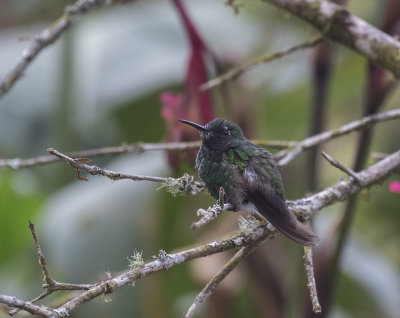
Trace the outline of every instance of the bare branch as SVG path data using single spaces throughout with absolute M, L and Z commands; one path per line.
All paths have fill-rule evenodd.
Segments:
M 336 129 L 312 136 L 298 142 L 294 141 L 271 141 L 263 139 L 256 139 L 251 141 L 260 146 L 278 149 L 287 148 L 292 148 L 289 150 L 283 150 L 275 154 L 275 158 L 280 159 L 279 165 L 286 165 L 304 151 L 316 145 L 320 144 L 329 140 L 357 130 L 363 129 L 377 123 L 400 118 L 400 109 L 396 109 L 366 117 L 346 124 Z M 157 151 L 161 150 L 172 151 L 181 151 L 200 148 L 201 141 L 194 142 L 155 143 L 137 143 L 133 144 L 113 147 L 105 147 L 96 149 L 74 152 L 68 155 L 63 156 L 73 158 L 83 158 L 95 156 L 100 156 L 116 154 L 131 153 L 142 153 L 148 151 Z M 7 167 L 17 169 L 38 165 L 42 165 L 61 160 L 67 160 L 65 157 L 57 156 L 43 156 L 27 159 L 13 158 L 15 159 L 0 159 L 0 167 Z M 158 182 L 163 182 L 168 178 L 164 178 L 164 181 L 155 181 Z
M 61 283 L 54 280 L 51 276 L 49 271 L 47 267 L 47 262 L 45 257 L 41 249 L 35 229 L 34 224 L 29 221 L 29 227 L 35 243 L 39 260 L 39 264 L 41 265 L 44 277 L 43 279 L 46 283 L 41 286 L 47 289 L 46 291 L 37 297 L 30 301 L 30 303 L 36 302 L 46 297 L 51 294 L 55 291 L 60 290 L 87 290 L 93 287 L 93 285 L 83 284 L 77 284 Z M 9 312 L 10 316 L 14 315 L 24 308 L 19 308 Z
M 327 161 L 335 167 L 352 177 L 359 183 L 360 183 L 360 181 L 357 175 L 354 171 L 349 168 L 346 167 L 341 163 L 337 160 L 332 157 L 325 152 L 323 151 L 322 150 L 321 154 Z
M 241 75 L 255 66 L 269 62 L 283 57 L 301 50 L 315 46 L 322 42 L 323 37 L 319 36 L 315 38 L 291 47 L 285 50 L 281 51 L 275 53 L 262 56 L 254 60 L 236 68 L 232 69 L 225 73 L 220 75 L 217 77 L 208 81 L 200 86 L 200 90 L 204 91 L 212 88 L 222 84 L 229 80 L 233 79 Z
M 287 141 L 277 140 L 259 139 L 252 139 L 251 142 L 261 147 L 275 149 L 281 150 L 279 149 L 284 149 L 295 146 L 297 143 L 297 141 Z
M 139 142 L 134 144 L 111 147 L 106 147 L 95 149 L 72 152 L 68 154 L 69 157 L 76 158 L 100 156 L 121 154 L 128 153 L 142 153 L 148 151 L 156 151 L 160 150 L 173 151 L 180 151 L 200 148 L 201 141 L 197 141 L 195 142 L 182 142 L 160 143 L 145 143 Z M 40 156 L 35 158 L 23 159 L 18 158 L 10 159 L 0 159 L 0 167 L 7 167 L 17 169 L 39 165 L 49 164 L 64 159 L 52 155 L 50 156 Z
M 179 186 L 182 192 L 189 193 L 196 193 L 204 188 L 204 185 L 200 182 L 193 181 L 193 177 L 187 175 L 177 179 L 152 176 L 144 176 L 127 174 L 113 171 L 101 168 L 95 165 L 88 165 L 83 162 L 88 160 L 84 158 L 76 158 L 74 159 L 52 148 L 48 148 L 48 152 L 54 155 L 67 161 L 71 167 L 72 167 L 76 170 L 78 178 L 82 181 L 86 178 L 81 177 L 79 173 L 79 169 L 87 171 L 90 175 L 94 175 L 105 176 L 112 180 L 116 180 L 129 179 L 135 181 L 148 181 L 160 183 L 164 183 L 166 188 L 170 188 L 175 184 L 175 190 L 179 190 Z
M 300 141 L 287 141 L 259 139 L 252 140 L 253 143 L 262 147 L 268 147 L 277 149 L 288 148 L 292 150 L 283 150 L 275 154 L 275 158 L 280 159 L 279 165 L 285 165 L 294 159 L 304 151 L 314 146 L 357 130 L 363 129 L 377 123 L 389 120 L 400 118 L 400 109 L 389 110 L 389 111 L 374 115 L 365 117 L 361 119 L 346 124 L 336 129 L 312 136 Z M 95 149 L 79 151 L 64 155 L 73 158 L 81 158 L 128 153 L 140 153 L 148 151 L 156 151 L 160 150 L 173 151 L 181 151 L 200 148 L 201 141 L 195 141 L 193 142 L 150 143 L 139 143 L 114 147 L 107 147 Z M 17 158 L 11 159 L 0 159 L 0 167 L 4 167 L 17 169 L 46 164 L 61 160 L 65 160 L 65 158 L 58 156 L 41 156 L 36 158 L 24 159 Z
M 257 247 L 253 245 L 249 245 L 251 246 L 242 247 L 229 261 L 207 284 L 202 291 L 198 294 L 189 308 L 183 316 L 183 318 L 191 318 L 202 303 L 204 303 L 207 299 L 214 291 L 220 282 L 245 258 Z
M 292 149 L 283 153 L 276 154 L 277 157 L 281 157 L 278 164 L 282 166 L 286 165 L 294 159 L 299 155 L 305 150 L 331 139 L 347 134 L 351 132 L 367 128 L 371 125 L 377 123 L 400 118 L 400 107 L 389 111 L 369 116 L 363 117 L 362 119 L 351 122 L 333 130 L 327 131 L 307 138 L 300 142 Z
M 0 79 L 0 98 L 5 95 L 16 82 L 21 77 L 28 66 L 37 56 L 41 51 L 59 38 L 63 32 L 64 32 L 76 21 L 91 10 L 101 7 L 110 3 L 110 1 L 104 0 L 79 0 L 73 5 L 65 7 L 64 13 L 60 18 L 51 25 L 36 36 L 29 47 L 25 49 L 16 64 L 9 70 L 5 76 Z
M 35 243 L 39 260 L 39 264 L 41 265 L 44 277 L 44 279 L 49 287 L 53 286 L 55 282 L 53 278 L 51 276 L 48 270 L 47 266 L 47 262 L 41 249 L 40 245 L 38 241 L 37 234 L 36 235 L 34 224 L 29 221 L 29 227 Z
M 83 158 L 110 155 L 117 155 L 127 153 L 133 153 L 137 154 L 149 151 L 158 151 L 162 150 L 167 151 L 184 151 L 193 149 L 197 149 L 201 146 L 201 141 L 195 141 L 193 142 L 180 142 L 158 143 L 144 143 L 140 142 L 132 144 L 112 147 L 106 147 L 88 150 L 78 151 L 67 154 L 70 158 Z M 63 159 L 52 155 L 50 156 L 42 156 L 26 159 L 15 158 L 11 159 L 0 159 L 0 167 L 5 167 L 14 169 L 18 169 L 40 165 L 44 165 L 62 160 Z M 259 146 L 277 149 L 283 149 L 294 146 L 298 143 L 294 141 L 283 141 L 275 140 L 256 139 L 251 141 Z
M 396 77 L 400 77 L 400 59 L 397 58 L 400 54 L 400 42 L 392 37 L 361 19 L 353 15 L 345 8 L 330 1 L 324 0 L 263 0 L 291 13 L 309 23 L 319 30 L 323 32 L 326 37 L 345 45 L 353 49 L 374 63 L 392 72 Z
M 311 196 L 293 201 L 287 201 L 289 207 L 292 212 L 306 219 L 312 216 L 323 208 L 337 202 L 346 200 L 350 196 L 358 192 L 364 188 L 369 187 L 384 180 L 400 166 L 400 150 L 389 155 L 380 161 L 366 169 L 355 174 L 361 182 L 357 182 L 352 178 L 339 181 L 336 185 L 325 189 Z
M 28 312 L 35 315 L 40 315 L 46 317 L 58 317 L 58 314 L 54 311 L 43 306 L 39 306 L 35 305 L 30 302 L 27 302 L 17 298 L 13 296 L 3 295 L 0 294 L 0 303 L 6 304 L 10 307 L 19 308 Z
M 279 165 L 286 165 L 304 151 L 314 146 L 357 130 L 363 129 L 377 123 L 394 119 L 400 118 L 400 109 L 396 109 L 374 115 L 365 117 L 361 119 L 346 124 L 336 129 L 312 136 L 298 142 L 294 141 L 271 141 L 263 139 L 256 139 L 251 141 L 260 146 L 278 149 L 287 148 L 292 148 L 289 150 L 283 150 L 275 154 L 275 158 L 280 159 Z M 157 151 L 161 150 L 172 151 L 181 151 L 200 148 L 201 141 L 194 142 L 155 143 L 138 143 L 127 145 L 112 147 L 107 147 L 89 150 L 85 150 L 71 153 L 65 156 L 71 158 L 81 158 L 128 153 L 141 153 L 149 151 Z M 66 159 L 61 156 L 41 156 L 36 158 L 24 159 L 17 158 L 11 159 L 0 159 L 0 167 L 6 167 L 16 169 L 24 168 L 38 165 L 42 165 Z
M 304 251 L 305 253 L 304 255 L 305 263 L 304 263 L 307 276 L 307 282 L 308 280 L 307 287 L 309 288 L 311 301 L 313 308 L 312 310 L 316 313 L 320 313 L 322 309 L 321 308 L 318 297 L 317 291 L 314 274 L 313 259 L 313 253 L 312 248 L 308 247 L 304 247 Z

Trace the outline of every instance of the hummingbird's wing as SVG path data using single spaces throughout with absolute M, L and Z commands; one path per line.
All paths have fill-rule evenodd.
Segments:
M 253 151 L 253 155 L 250 155 L 243 173 L 244 180 L 247 190 L 246 194 L 250 202 L 254 204 L 259 212 L 275 227 L 289 238 L 302 245 L 307 246 L 313 246 L 320 240 L 311 229 L 297 220 L 295 216 L 290 212 L 283 198 L 283 187 L 279 171 L 271 154 L 264 149 L 254 146 Z

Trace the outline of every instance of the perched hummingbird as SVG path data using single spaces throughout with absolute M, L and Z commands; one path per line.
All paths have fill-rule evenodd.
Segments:
M 313 246 L 320 240 L 311 229 L 297 220 L 295 216 L 289 211 L 283 196 L 284 191 L 280 173 L 270 152 L 252 143 L 246 139 L 238 125 L 226 119 L 216 118 L 204 126 L 185 120 L 180 120 L 181 122 L 192 126 L 198 130 L 201 136 L 202 144 L 196 158 L 196 165 L 200 178 L 205 184 L 209 192 L 214 198 L 218 198 L 220 186 L 224 189 L 225 194 L 224 201 L 227 205 L 228 210 L 233 211 L 241 210 L 251 214 L 260 214 L 268 220 L 275 227 L 292 240 L 304 246 Z

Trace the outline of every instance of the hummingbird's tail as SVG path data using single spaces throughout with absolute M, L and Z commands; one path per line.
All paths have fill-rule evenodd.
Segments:
M 315 246 L 320 239 L 317 236 L 310 227 L 298 221 L 294 215 L 289 210 L 283 199 L 276 195 L 270 195 L 256 191 L 248 194 L 250 200 L 256 207 L 259 213 L 263 215 L 272 225 L 289 238 L 301 245 L 306 246 Z
M 283 229 L 278 226 L 276 226 L 281 232 L 294 241 L 304 246 L 315 246 L 320 240 L 319 238 L 313 231 L 310 227 L 296 220 L 296 227 L 294 230 L 290 229 Z

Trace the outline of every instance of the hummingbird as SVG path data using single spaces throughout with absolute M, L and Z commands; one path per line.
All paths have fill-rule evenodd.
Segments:
M 223 118 L 215 118 L 204 126 L 187 120 L 179 121 L 195 128 L 199 131 L 202 143 L 196 158 L 196 167 L 200 178 L 205 184 L 209 193 L 218 200 L 220 187 L 224 188 L 224 208 L 235 212 L 240 210 L 256 216 L 261 216 L 266 219 L 278 230 L 292 240 L 303 246 L 315 246 L 319 239 L 311 228 L 300 222 L 288 208 L 284 199 L 284 190 L 281 176 L 276 163 L 271 153 L 265 149 L 254 144 L 244 137 L 242 130 L 236 123 Z

